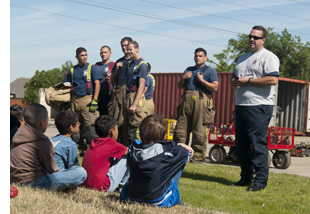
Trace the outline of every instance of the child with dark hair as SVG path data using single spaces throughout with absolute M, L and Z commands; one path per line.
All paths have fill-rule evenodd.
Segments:
M 116 120 L 113 116 L 103 115 L 96 119 L 95 124 L 95 128 L 96 132 L 99 137 L 93 140 L 90 146 L 87 150 L 84 157 L 82 166 L 86 169 L 88 176 L 83 186 L 89 187 L 101 191 L 113 192 L 119 185 L 124 185 L 127 181 L 129 176 L 129 172 L 126 165 L 127 160 L 126 157 L 128 148 L 115 141 L 117 140 L 118 134 L 118 128 Z
M 55 151 L 54 158 L 56 161 L 58 166 L 61 170 L 70 168 L 73 166 L 79 166 L 80 168 L 79 162 L 77 156 L 78 151 L 76 143 L 71 139 L 71 135 L 78 133 L 79 129 L 78 114 L 70 110 L 66 110 L 58 113 L 55 118 L 55 124 L 60 134 L 59 134 L 54 137 L 50 139 L 52 143 Z
M 54 158 L 54 149 L 52 144 L 48 137 L 44 134 L 48 125 L 48 116 L 47 109 L 42 105 L 34 103 L 27 106 L 24 111 L 25 124 L 19 129 L 13 138 L 10 154 L 10 176 L 11 182 L 15 182 L 35 188 L 43 188 L 51 190 L 70 190 L 83 183 L 87 175 L 85 170 L 81 167 L 73 167 L 69 169 L 60 170 Z
M 23 107 L 19 105 L 16 104 L 16 105 L 11 106 L 10 109 L 10 114 L 16 117 L 18 120 L 20 124 L 19 127 L 23 125 L 25 123 L 23 115 Z
M 19 105 L 14 105 L 10 107 L 10 146 L 12 143 L 12 139 L 15 134 L 18 130 L 24 123 L 23 111 L 23 107 Z
M 165 137 L 167 132 L 167 124 L 160 115 L 148 115 L 141 123 L 139 128 L 140 136 L 142 143 L 137 140 L 130 146 L 127 156 L 127 162 L 130 173 L 130 178 L 122 190 L 120 197 L 120 201 L 134 201 L 160 207 L 170 207 L 182 202 L 179 195 L 178 186 L 180 178 L 186 163 L 190 157 L 192 157 L 194 152 L 192 148 L 184 144 L 177 143 L 172 141 L 165 141 Z

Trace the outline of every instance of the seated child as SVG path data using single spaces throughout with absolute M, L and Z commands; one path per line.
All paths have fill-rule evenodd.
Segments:
M 57 166 L 57 164 L 54 158 L 54 149 L 52 144 L 48 137 L 44 134 L 48 125 L 48 116 L 47 109 L 42 105 L 34 103 L 27 106 L 24 111 L 24 117 L 25 123 L 16 133 L 13 138 L 10 155 L 10 176 L 11 182 L 15 182 L 33 187 L 43 188 L 53 190 L 66 190 L 74 188 L 84 182 L 87 176 L 86 171 L 81 167 L 75 168 L 73 167 L 69 169 L 61 171 Z
M 12 139 L 15 134 L 18 130 L 24 123 L 23 111 L 23 107 L 19 105 L 14 105 L 10 107 L 10 146 L 12 143 Z
M 130 173 L 130 178 L 124 187 L 121 192 L 120 199 L 122 201 L 134 201 L 160 207 L 170 207 L 179 203 L 181 199 L 178 190 L 178 186 L 180 178 L 186 163 L 193 154 L 193 149 L 185 144 L 181 144 L 171 141 L 165 141 L 165 137 L 167 132 L 167 124 L 160 115 L 148 115 L 141 123 L 139 129 L 142 142 L 136 140 L 129 148 L 127 156 L 127 162 Z
M 18 119 L 19 123 L 19 127 L 23 125 L 24 123 L 23 111 L 23 107 L 19 105 L 14 105 L 10 107 L 10 114 L 14 116 Z
M 52 138 L 51 139 L 55 152 L 54 157 L 56 161 L 58 166 L 61 170 L 68 169 L 74 166 L 80 167 L 79 162 L 77 156 L 78 152 L 77 145 L 71 138 L 71 134 L 77 134 L 79 130 L 79 126 L 78 115 L 74 112 L 70 110 L 65 110 L 67 111 L 62 111 L 57 114 L 55 118 L 55 124 L 60 134 Z
M 112 117 L 107 115 L 103 115 L 96 119 L 95 124 L 95 128 L 96 132 L 99 137 L 94 139 L 89 147 L 85 153 L 82 166 L 86 169 L 88 176 L 83 186 L 89 187 L 101 191 L 113 192 L 119 185 L 124 185 L 127 181 L 129 176 L 129 172 L 126 165 L 127 159 L 126 161 L 127 148 L 116 141 L 118 134 L 118 128 L 116 120 Z

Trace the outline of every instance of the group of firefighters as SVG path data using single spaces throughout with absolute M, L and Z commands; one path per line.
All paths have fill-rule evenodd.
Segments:
M 84 135 L 88 144 L 96 137 L 95 131 L 93 126 L 95 119 L 99 116 L 98 107 L 101 114 L 108 114 L 116 118 L 120 128 L 120 137 L 117 141 L 128 147 L 135 139 L 137 130 L 141 122 L 147 115 L 154 114 L 154 104 L 152 99 L 155 83 L 154 78 L 149 74 L 151 66 L 139 56 L 139 44 L 130 38 L 126 37 L 121 40 L 121 45 L 124 56 L 116 61 L 115 65 L 110 61 L 111 49 L 107 46 L 102 46 L 100 54 L 103 60 L 93 65 L 87 64 L 87 51 L 83 48 L 77 48 L 76 55 L 79 64 L 68 71 L 63 82 L 72 82 L 71 109 L 79 114 L 83 126 Z M 230 81 L 231 86 L 235 87 L 235 102 L 236 152 L 241 168 L 241 179 L 237 182 L 230 185 L 235 186 L 249 186 L 246 191 L 258 191 L 266 187 L 269 173 L 268 164 L 268 147 L 266 141 L 268 125 L 272 115 L 274 86 L 278 83 L 280 59 L 275 55 L 263 47 L 266 40 L 266 29 L 261 26 L 253 26 L 248 38 L 249 52 L 245 53 L 236 59 L 236 65 Z M 218 91 L 219 81 L 216 71 L 205 64 L 207 60 L 207 52 L 202 48 L 197 48 L 194 52 L 195 65 L 186 69 L 178 83 L 178 88 L 185 88 L 182 100 L 177 109 L 177 124 L 174 131 L 173 140 L 180 143 L 188 144 L 190 133 L 192 133 L 192 139 L 191 146 L 194 151 L 194 155 L 191 159 L 192 162 L 204 162 L 206 157 L 206 138 L 208 134 L 210 125 L 214 122 L 215 109 L 213 107 L 212 93 Z
M 96 136 L 94 125 L 95 119 L 102 115 L 107 114 L 112 116 L 117 120 L 119 127 L 119 137 L 117 141 L 128 147 L 137 136 L 137 130 L 142 120 L 147 116 L 154 113 L 154 108 L 153 95 L 155 88 L 155 79 L 150 73 L 151 65 L 142 59 L 139 53 L 139 44 L 128 37 L 124 37 L 120 43 L 124 56 L 114 63 L 109 59 L 112 53 L 110 47 L 106 45 L 102 46 L 100 50 L 101 61 L 93 65 L 87 62 L 87 53 L 86 49 L 81 47 L 76 49 L 76 58 L 79 63 L 69 70 L 63 81 L 71 83 L 71 96 L 70 109 L 78 113 L 81 124 L 82 124 L 80 135 L 84 137 L 88 146 Z M 195 66 L 189 67 L 185 70 L 183 78 L 178 83 L 179 88 L 185 88 L 185 92 L 183 100 L 178 109 L 178 121 L 175 132 L 174 140 L 183 143 L 188 143 L 189 133 L 192 132 L 192 147 L 195 151 L 195 155 L 191 161 L 204 161 L 206 154 L 206 137 L 208 132 L 208 128 L 213 122 L 215 110 L 214 111 L 211 95 L 213 91 L 217 91 L 218 87 L 218 77 L 216 71 L 212 68 L 206 66 L 207 54 L 203 48 L 197 48 L 195 51 Z

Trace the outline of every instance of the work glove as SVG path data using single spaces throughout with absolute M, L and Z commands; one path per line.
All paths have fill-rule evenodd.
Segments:
M 93 99 L 91 103 L 89 105 L 90 109 L 89 107 L 89 111 L 92 113 L 95 113 L 98 109 L 98 100 Z

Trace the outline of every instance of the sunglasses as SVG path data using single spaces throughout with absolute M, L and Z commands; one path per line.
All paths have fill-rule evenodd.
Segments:
M 250 33 L 249 35 L 249 39 L 253 39 L 252 38 L 255 40 L 262 39 L 265 37 L 252 36 Z

